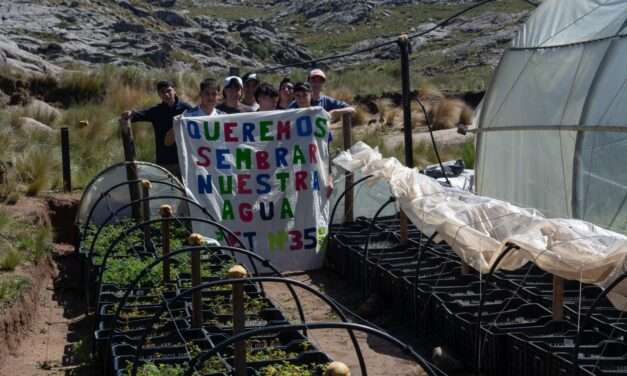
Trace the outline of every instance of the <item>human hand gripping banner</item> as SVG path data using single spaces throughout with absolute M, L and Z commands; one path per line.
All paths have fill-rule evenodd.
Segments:
M 200 204 L 206 207 L 216 220 L 237 234 L 247 247 L 273 263 L 281 271 L 311 270 L 322 266 L 323 258 L 322 245 L 327 233 L 329 213 L 328 191 L 331 179 L 328 172 L 329 114 L 320 107 L 303 109 L 198 117 L 179 117 L 174 125 L 182 177 L 187 187 Z M 212 234 L 205 234 L 221 240 L 222 233 L 212 228 Z

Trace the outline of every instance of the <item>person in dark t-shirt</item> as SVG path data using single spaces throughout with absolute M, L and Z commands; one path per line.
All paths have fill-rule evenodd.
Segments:
M 156 163 L 167 169 L 175 175 L 180 177 L 180 171 L 178 163 L 178 157 L 176 145 L 167 143 L 166 139 L 169 132 L 173 132 L 173 118 L 187 110 L 193 107 L 177 97 L 175 87 L 173 83 L 169 81 L 161 81 L 157 83 L 157 91 L 162 102 L 150 108 L 138 111 L 132 110 L 121 113 L 121 121 L 142 122 L 151 122 L 155 133 Z

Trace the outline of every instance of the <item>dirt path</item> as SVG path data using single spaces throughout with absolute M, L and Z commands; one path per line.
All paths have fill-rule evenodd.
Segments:
M 357 338 L 364 355 L 369 376 L 408 376 L 425 375 L 421 368 L 407 358 L 396 348 L 385 341 L 373 336 L 358 332 Z M 327 353 L 335 360 L 342 361 L 348 365 L 353 376 L 361 375 L 357 358 L 348 334 L 344 331 L 336 330 L 317 330 L 311 331 L 307 334 L 321 350 Z M 305 283 L 331 296 L 343 304 L 353 308 L 357 305 L 360 300 L 357 292 L 342 281 L 334 273 L 327 271 L 315 271 L 289 277 Z M 296 288 L 304 308 L 306 320 L 311 322 L 330 321 L 340 321 L 327 305 L 312 293 Z M 263 285 L 271 298 L 283 308 L 292 322 L 298 322 L 297 309 L 285 285 L 273 284 Z
M 89 342 L 91 329 L 91 325 L 85 317 L 79 283 L 80 271 L 78 257 L 71 251 L 72 247 L 57 244 L 53 258 L 58 269 L 54 277 L 47 280 L 41 289 L 38 298 L 38 310 L 31 329 L 23 334 L 23 338 L 17 350 L 12 353 L 0 368 L 0 375 L 40 376 L 47 375 L 93 375 L 97 373 L 82 364 L 88 360 L 90 347 Z

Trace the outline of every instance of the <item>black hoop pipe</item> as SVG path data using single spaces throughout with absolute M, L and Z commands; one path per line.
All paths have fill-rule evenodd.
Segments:
M 485 294 L 487 289 L 489 285 L 490 280 L 494 272 L 500 263 L 507 254 L 514 249 L 518 250 L 520 248 L 513 244 L 508 243 L 503 251 L 497 258 L 486 275 L 485 280 L 485 288 L 481 289 L 480 300 L 477 313 L 476 332 L 477 339 L 476 346 L 477 351 L 476 368 L 476 375 L 480 376 L 482 339 L 481 326 L 483 306 L 485 298 Z
M 396 338 L 383 331 L 364 325 L 346 322 L 318 322 L 320 323 L 278 325 L 255 329 L 241 333 L 231 337 L 220 343 L 211 349 L 196 356 L 191 362 L 184 376 L 191 376 L 197 364 L 201 364 L 207 359 L 225 349 L 226 347 L 249 338 L 269 333 L 280 333 L 288 331 L 297 331 L 306 328 L 311 330 L 322 329 L 346 329 L 351 333 L 354 331 L 358 331 L 373 335 L 388 341 L 401 349 L 403 353 L 412 357 L 418 365 L 430 375 L 437 375 L 432 366 L 409 346 Z M 367 376 L 367 367 L 362 367 L 362 374 Z
M 151 225 L 157 223 L 180 220 L 178 221 L 186 221 L 199 222 L 213 225 L 226 232 L 231 235 L 232 232 L 222 225 L 214 221 L 192 217 L 169 217 L 165 218 L 160 218 L 154 219 L 140 223 L 128 229 L 117 237 L 109 246 L 106 251 L 103 258 L 102 263 L 99 268 L 98 275 L 96 282 L 96 292 L 99 293 L 101 286 L 103 276 L 109 256 L 118 244 L 131 233 L 148 225 Z M 255 274 L 259 274 L 256 265 L 252 260 L 252 256 L 248 256 L 254 270 Z M 233 234 L 240 245 L 245 249 L 242 242 Z
M 396 197 L 391 196 L 377 211 L 374 215 L 370 223 L 369 231 L 366 240 L 364 248 L 363 265 L 363 294 L 365 298 L 368 291 L 368 265 L 369 245 L 372 234 L 374 232 L 376 221 L 383 210 L 390 204 L 397 201 Z
M 190 203 L 198 208 L 205 214 L 209 217 L 211 221 L 215 222 L 215 221 L 205 208 L 204 208 L 198 203 L 186 197 L 177 196 L 169 195 L 164 195 L 160 196 L 152 196 L 145 198 L 141 198 L 130 202 L 122 206 L 117 209 L 107 217 L 103 223 L 99 225 L 97 230 L 91 243 L 88 253 L 88 257 L 90 260 L 93 256 L 93 250 L 95 246 L 96 241 L 100 234 L 103 228 L 114 218 L 121 212 L 126 209 L 134 205 L 142 203 L 145 201 L 156 200 L 178 200 Z M 239 240 L 240 245 L 244 248 L 243 244 Z M 235 235 L 229 232 L 229 235 Z
M 238 248 L 226 246 L 195 246 L 182 248 L 168 254 L 160 257 L 144 268 L 131 283 L 127 288 L 124 295 L 118 304 L 115 314 L 107 344 L 107 349 L 110 349 L 112 338 L 114 333 L 117 328 L 117 320 L 121 311 L 125 306 L 128 298 L 137 285 L 150 270 L 156 266 L 176 255 L 198 251 L 209 251 L 225 250 L 233 252 L 245 254 L 260 261 L 263 266 L 272 270 L 275 275 L 283 276 L 278 270 L 270 261 L 250 251 Z M 305 322 L 304 313 L 301 302 L 296 293 L 291 285 L 286 285 L 295 302 L 301 321 Z
M 162 315 L 169 305 L 177 302 L 184 297 L 196 291 L 215 286 L 230 284 L 249 282 L 273 282 L 284 283 L 287 285 L 295 285 L 315 295 L 327 304 L 340 318 L 344 322 L 348 321 L 346 316 L 342 310 L 330 299 L 318 291 L 302 282 L 296 280 L 280 277 L 255 277 L 253 278 L 228 279 L 204 283 L 183 291 L 168 301 L 162 303 L 160 308 L 153 316 L 136 345 L 136 349 L 131 376 L 136 375 L 137 367 L 143 345 L 151 330 L 155 324 L 158 318 Z M 348 332 L 356 352 L 364 376 L 367 376 L 365 361 L 358 342 L 353 332 L 349 329 Z M 303 319 L 302 331 L 306 332 L 308 328 Z M 190 367 L 194 364 L 192 360 Z
M 338 206 L 341 201 L 346 195 L 350 189 L 354 188 L 355 186 L 368 179 L 374 176 L 372 175 L 367 175 L 357 180 L 347 187 L 345 189 L 340 195 L 337 199 L 335 203 L 331 212 L 331 214 L 329 222 L 329 228 L 332 228 L 332 226 L 336 211 Z
M 416 310 L 417 304 L 417 294 L 419 277 L 421 266 L 422 258 L 424 253 L 431 245 L 438 233 L 436 230 L 427 240 L 425 243 L 420 243 L 417 252 L 415 273 L 413 287 L 413 291 L 411 295 L 413 299 L 412 303 L 412 307 L 414 311 L 414 318 L 417 323 L 418 317 L 418 311 Z M 418 325 L 416 325 L 416 330 L 418 334 Z
M 91 207 L 85 222 L 82 229 L 81 238 L 85 232 L 95 211 L 96 206 L 97 207 L 101 200 L 108 196 L 111 191 L 125 185 L 136 184 L 142 182 L 143 180 L 147 180 L 154 184 L 160 184 L 165 185 L 178 190 L 183 193 L 187 197 L 185 190 L 181 187 L 177 185 L 170 182 L 157 180 L 143 179 L 137 179 L 135 180 L 125 181 L 114 185 L 101 194 Z
M 603 290 L 601 294 L 594 300 L 585 317 L 579 329 L 575 338 L 575 342 L 572 355 L 574 368 L 575 368 L 575 376 L 578 376 L 580 372 L 579 365 L 579 357 L 578 355 L 581 342 L 581 334 L 586 328 L 590 320 L 593 313 L 597 306 L 601 301 L 604 298 L 620 283 L 627 278 L 627 271 L 614 280 L 607 288 Z

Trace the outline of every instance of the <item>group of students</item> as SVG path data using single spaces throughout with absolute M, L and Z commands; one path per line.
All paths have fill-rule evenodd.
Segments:
M 132 110 L 121 113 L 121 121 L 139 122 L 144 121 L 151 122 L 155 131 L 156 163 L 164 167 L 179 177 L 180 172 L 173 128 L 173 118 L 181 114 L 185 116 L 210 116 L 248 112 L 269 111 L 320 106 L 333 116 L 354 112 L 354 108 L 342 101 L 322 94 L 323 87 L 326 82 L 326 75 L 321 69 L 312 69 L 309 74 L 306 81 L 294 83 L 288 78 L 283 78 L 277 90 L 269 83 L 260 81 L 256 73 L 245 74 L 242 78 L 235 76 L 225 77 L 222 88 L 217 80 L 209 78 L 200 83 L 200 100 L 198 106 L 194 107 L 178 98 L 174 84 L 169 81 L 161 81 L 157 83 L 157 90 L 162 102 L 147 109 L 136 111 Z

